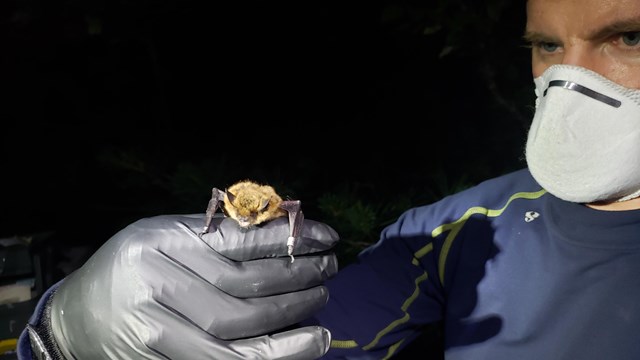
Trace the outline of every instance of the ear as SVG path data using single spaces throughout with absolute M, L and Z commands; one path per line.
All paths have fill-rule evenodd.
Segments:
M 267 198 L 263 200 L 261 206 L 258 211 L 262 211 L 266 210 L 269 204 L 270 200 L 270 198 Z
M 236 197 L 234 194 L 225 189 L 225 194 L 227 197 L 229 201 L 229 202 L 233 203 Z

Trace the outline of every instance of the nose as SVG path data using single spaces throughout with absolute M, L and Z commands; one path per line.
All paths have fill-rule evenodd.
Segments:
M 562 58 L 562 64 L 578 66 L 594 71 L 598 73 L 602 74 L 605 69 L 603 64 L 598 60 L 598 56 L 587 46 L 583 44 L 570 44 L 565 46 L 564 51 L 564 55 Z

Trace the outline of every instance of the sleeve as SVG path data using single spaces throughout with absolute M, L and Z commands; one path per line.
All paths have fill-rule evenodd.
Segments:
M 46 359 L 51 360 L 64 359 L 59 353 L 49 334 L 48 312 L 50 300 L 59 286 L 65 280 L 61 280 L 46 291 L 39 300 L 33 313 L 18 340 L 17 349 L 17 354 L 18 360 L 41 360 Z
M 361 253 L 356 262 L 340 270 L 337 276 L 327 282 L 330 297 L 326 307 L 312 321 L 328 328 L 332 334 L 331 348 L 323 359 L 383 359 L 396 354 L 419 336 L 426 328 L 443 319 L 446 291 L 442 283 L 443 247 L 444 243 L 436 230 L 440 221 L 435 221 L 435 215 L 449 212 L 445 201 L 436 204 L 407 211 L 398 220 L 383 231 L 378 242 Z

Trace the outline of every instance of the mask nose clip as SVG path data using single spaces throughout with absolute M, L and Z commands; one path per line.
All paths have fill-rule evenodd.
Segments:
M 620 101 L 598 92 L 573 82 L 565 80 L 552 80 L 544 91 L 542 96 L 546 96 L 547 92 L 550 87 L 561 87 L 565 89 L 575 91 L 599 101 L 616 108 L 620 107 L 622 103 Z

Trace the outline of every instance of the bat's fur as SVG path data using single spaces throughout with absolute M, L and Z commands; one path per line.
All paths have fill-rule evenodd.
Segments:
M 260 224 L 266 221 L 279 217 L 287 215 L 287 211 L 279 207 L 282 203 L 282 199 L 270 185 L 262 185 L 249 180 L 244 180 L 236 183 L 226 189 L 226 193 L 224 197 L 224 208 L 227 215 L 237 221 L 241 227 L 248 227 Z

